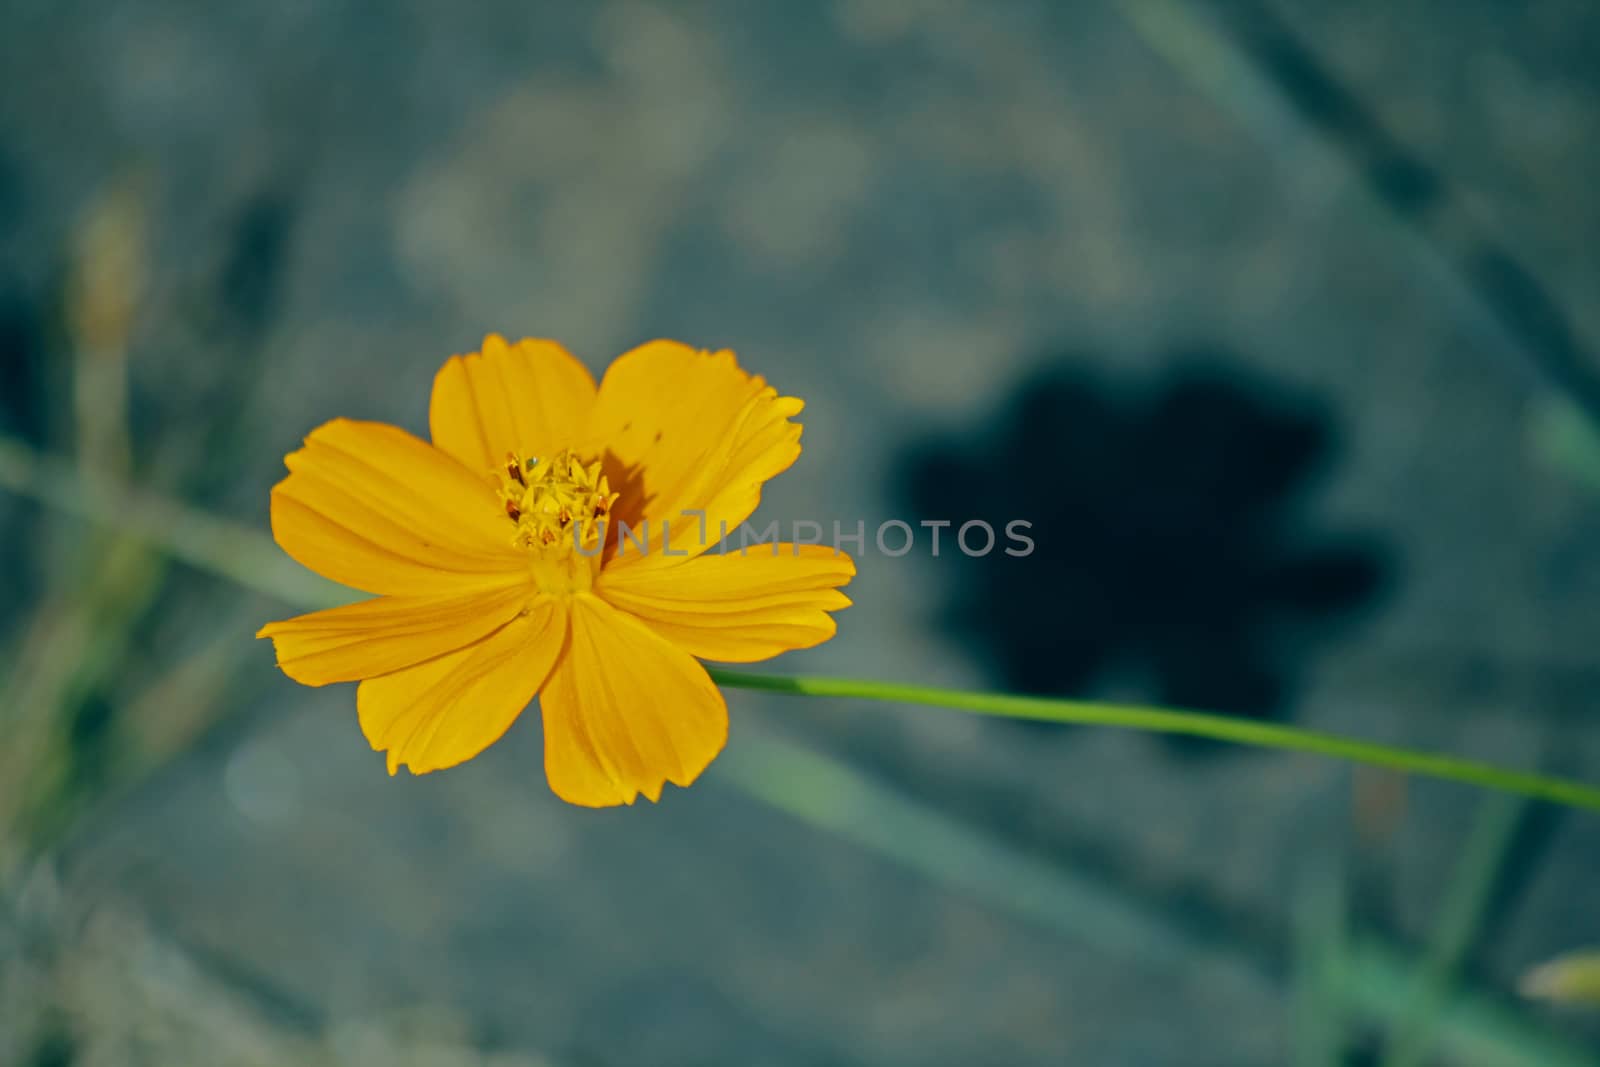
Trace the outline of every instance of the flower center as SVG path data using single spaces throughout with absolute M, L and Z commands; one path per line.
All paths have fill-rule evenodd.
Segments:
M 567 592 L 589 588 L 600 560 L 605 521 L 619 494 L 612 492 L 599 460 L 586 464 L 568 449 L 547 457 L 526 457 L 508 451 L 504 466 L 496 472 L 500 482 L 500 497 L 507 517 L 514 527 L 511 543 L 531 551 L 534 576 L 545 592 Z

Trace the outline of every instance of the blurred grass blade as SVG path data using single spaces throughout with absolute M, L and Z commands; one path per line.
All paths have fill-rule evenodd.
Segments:
M 1526 996 L 1557 1002 L 1600 1006 L 1600 947 L 1564 955 L 1539 966 L 1528 973 L 1521 982 L 1521 990 Z
M 1393 228 L 1397 246 L 1408 254 L 1420 279 L 1431 284 L 1465 322 L 1538 371 L 1593 422 L 1600 425 L 1600 381 L 1593 343 L 1557 294 L 1524 265 L 1516 247 L 1462 191 L 1447 173 L 1392 133 L 1378 113 L 1303 36 L 1287 13 L 1293 6 L 1249 0 L 1196 4 L 1175 0 L 1118 0 L 1114 7 L 1146 44 L 1266 145 L 1309 172 L 1313 169 L 1356 179 L 1361 202 L 1375 218 Z
M 1437 1062 L 1502 1067 L 1597 1067 L 1595 1054 L 1544 1029 L 1498 998 L 1459 987 L 1445 994 L 1437 1015 Z M 1396 967 L 1395 951 L 1372 937 L 1352 942 L 1345 990 L 1353 1007 L 1368 1017 L 1381 1021 L 1392 1021 L 1409 996 L 1416 979 L 1415 968 Z
M 124 477 L 130 472 L 131 438 L 128 427 L 128 352 L 147 272 L 149 184 L 144 175 L 132 170 L 109 184 L 91 203 L 80 220 L 73 241 L 64 312 L 73 358 L 73 396 L 79 463 L 88 469 Z
M 1293 994 L 1295 1063 L 1300 1067 L 1342 1067 L 1346 1024 L 1344 999 L 1340 994 L 1346 966 L 1348 902 L 1342 863 L 1319 854 L 1313 861 L 1313 870 L 1305 879 L 1294 903 Z
M 350 591 L 310 573 L 286 557 L 269 538 L 252 527 L 220 519 L 148 492 L 137 491 L 119 482 L 79 470 L 71 462 L 38 453 L 16 439 L 0 435 L 0 488 L 31 498 L 49 506 L 157 546 L 175 559 L 254 591 L 297 604 L 325 607 L 351 600 Z
M 1512 797 L 1494 796 L 1484 800 L 1440 910 L 1437 925 L 1410 995 L 1406 998 L 1382 1063 L 1384 1067 L 1419 1067 L 1430 1052 L 1438 1018 L 1465 959 L 1482 926 L 1527 806 L 1524 802 Z
M 1201 938 L 1161 908 L 1122 888 L 1022 852 L 939 810 L 904 795 L 843 762 L 788 740 L 748 732 L 718 761 L 712 777 L 819 830 L 844 839 L 935 881 L 957 886 L 992 907 L 1120 959 L 1135 958 L 1151 966 L 1184 970 L 1225 968 L 1258 984 L 1279 985 L 1272 964 L 1238 947 Z M 1443 991 L 1436 1016 L 1437 1047 L 1458 1067 L 1594 1067 L 1594 1057 L 1490 996 L 1458 986 Z M 1420 968 L 1376 938 L 1350 939 L 1339 965 L 1324 972 L 1338 1009 L 1387 1030 L 1401 1020 Z
M 1040 859 L 1026 856 L 986 835 L 880 785 L 846 765 L 795 744 L 746 736 L 724 761 L 719 777 L 758 799 L 809 824 L 895 860 L 942 883 L 959 886 L 984 900 L 1108 954 L 1174 968 L 1191 965 L 1204 948 L 1176 929 L 1152 922 L 1131 904 Z
M 0 721 L 4 722 L 6 742 L 0 746 L 0 886 L 8 883 L 29 851 L 75 810 L 76 792 L 86 787 L 85 766 L 79 762 L 95 730 L 87 729 L 83 715 L 87 699 L 112 672 L 131 640 L 131 624 L 155 601 L 169 560 L 134 540 L 103 536 L 95 538 L 88 558 L 71 583 L 36 609 L 0 674 Z
M 1562 471 L 1592 491 L 1600 491 L 1600 428 L 1576 405 L 1562 398 L 1552 398 L 1534 409 L 1529 429 L 1529 444 L 1535 454 L 1552 467 Z

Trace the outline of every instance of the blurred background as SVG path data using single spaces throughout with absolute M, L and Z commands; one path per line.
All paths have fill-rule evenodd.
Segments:
M 534 716 L 473 763 L 428 778 L 389 777 L 356 726 L 353 687 L 307 690 L 279 675 L 258 625 L 330 601 L 267 537 L 268 490 L 307 431 L 337 414 L 425 429 L 432 372 L 490 331 L 559 338 L 598 372 L 617 353 L 657 335 L 738 351 L 745 365 L 808 402 L 805 455 L 766 495 L 764 520 L 1030 519 L 1039 551 L 1028 559 L 865 555 L 836 641 L 773 668 L 1204 707 L 1600 780 L 1600 301 L 1600 9 L 1582 0 L 1295 4 L 1280 0 L 686 2 L 210 4 L 6 0 L 0 24 L 0 1064 L 629 1065 L 634 1064 L 1556 1065 L 1600 1063 L 1600 1013 L 1540 996 L 1531 968 L 1600 941 L 1600 818 L 1312 759 L 898 708 L 731 693 L 732 744 L 695 787 L 625 811 L 571 809 L 547 791 Z

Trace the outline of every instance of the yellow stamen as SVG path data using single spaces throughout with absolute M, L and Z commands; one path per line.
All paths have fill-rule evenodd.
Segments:
M 541 589 L 554 594 L 589 589 L 600 560 L 605 518 L 619 495 L 611 491 L 600 462 L 585 463 L 567 449 L 549 457 L 525 459 L 516 453 L 508 453 L 504 467 L 497 471 L 505 513 L 513 525 L 512 544 L 530 550 L 532 571 Z

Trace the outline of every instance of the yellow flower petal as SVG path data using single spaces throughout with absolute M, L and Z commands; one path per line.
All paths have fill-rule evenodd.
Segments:
M 277 543 L 296 561 L 333 580 L 370 593 L 414 596 L 465 592 L 503 583 L 506 575 L 526 570 L 526 558 L 511 547 L 502 507 L 489 483 L 446 454 L 398 428 L 386 424 L 336 419 L 311 432 L 304 447 L 285 458 L 291 472 L 272 492 L 272 528 Z
M 654 802 L 666 780 L 687 787 L 721 750 L 726 740 L 728 723 L 724 698 L 699 663 L 630 617 L 586 593 L 573 598 L 568 643 L 541 696 L 545 735 L 545 765 L 552 791 L 571 803 L 594 807 L 631 803 L 641 791 Z
M 477 755 L 501 737 L 538 692 L 560 652 L 565 628 L 565 613 L 558 601 L 542 597 L 521 615 L 479 643 L 401 671 L 361 682 L 356 694 L 361 728 L 375 750 L 387 750 L 390 774 L 406 764 L 416 775 L 455 765 Z
M 728 662 L 748 662 L 765 659 L 785 651 L 816 646 L 836 633 L 836 623 L 828 613 L 849 606 L 850 600 L 836 588 L 847 583 L 856 571 L 852 559 L 828 546 L 781 544 L 749 547 L 744 554 L 705 555 L 670 566 L 612 568 L 601 572 L 595 592 L 614 606 L 644 620 L 653 631 L 695 656 Z
M 763 379 L 740 370 L 732 352 L 705 353 L 675 342 L 655 340 L 618 358 L 604 375 L 585 439 L 592 454 L 603 455 L 612 487 L 622 494 L 613 518 L 634 525 L 649 518 L 652 555 L 663 545 L 661 524 L 670 524 L 671 548 L 697 554 L 716 542 L 721 521 L 732 531 L 756 509 L 762 484 L 791 465 L 800 453 L 801 426 L 788 420 L 804 407 L 799 399 L 779 396 Z M 637 550 L 615 551 L 616 538 L 609 539 L 618 564 L 633 565 L 643 557 Z M 705 510 L 704 539 L 700 519 L 680 515 L 683 510 Z
M 433 443 L 478 473 L 501 467 L 508 452 L 543 457 L 575 444 L 589 417 L 596 391 L 590 371 L 560 345 L 548 340 L 524 339 L 511 346 L 497 334 L 484 339 L 481 353 L 452 357 L 436 375 L 430 406 L 430 429 Z
M 273 639 L 279 667 L 299 683 L 314 686 L 370 678 L 405 668 L 453 651 L 480 640 L 507 623 L 533 595 L 525 580 L 519 579 L 502 590 L 435 597 L 384 597 L 267 624 L 256 635 Z

